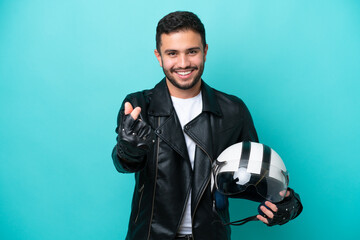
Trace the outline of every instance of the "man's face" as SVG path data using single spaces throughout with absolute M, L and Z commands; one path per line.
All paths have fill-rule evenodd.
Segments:
M 182 90 L 188 90 L 199 84 L 204 68 L 204 64 L 206 59 L 207 49 L 207 44 L 204 50 L 200 34 L 190 30 L 180 30 L 180 31 L 167 34 L 162 34 L 161 37 L 160 54 L 156 49 L 155 54 L 165 74 L 168 81 L 175 87 Z

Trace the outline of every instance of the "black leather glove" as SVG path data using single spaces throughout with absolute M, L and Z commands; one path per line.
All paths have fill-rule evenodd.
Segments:
M 130 114 L 122 116 L 122 121 L 119 129 L 118 136 L 118 141 L 117 148 L 118 156 L 122 159 L 127 160 L 127 162 L 139 163 L 142 162 L 144 157 L 149 150 L 153 145 L 155 141 L 155 134 L 151 128 L 147 123 L 143 121 L 139 118 L 134 120 Z
M 265 205 L 265 202 L 261 203 L 259 207 L 258 208 L 259 214 L 266 217 L 269 223 L 266 225 L 271 226 L 278 225 L 282 225 L 295 218 L 300 214 L 303 208 L 300 199 L 299 195 L 289 188 L 290 194 L 289 196 L 284 198 L 281 202 L 275 204 L 278 208 L 277 212 L 272 211 L 272 210 Z M 265 206 L 268 209 L 273 212 L 274 216 L 273 218 L 269 218 L 262 212 L 260 208 L 261 206 Z

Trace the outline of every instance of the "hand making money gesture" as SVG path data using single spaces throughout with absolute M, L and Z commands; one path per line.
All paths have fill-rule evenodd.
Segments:
M 128 102 L 126 102 L 124 108 L 125 106 L 124 115 L 121 124 L 119 133 L 120 139 L 124 144 L 128 143 L 139 148 L 143 149 L 147 151 L 151 148 L 152 144 L 154 143 L 155 135 L 149 124 L 145 122 L 140 118 L 141 108 L 137 107 L 133 108 L 133 106 Z

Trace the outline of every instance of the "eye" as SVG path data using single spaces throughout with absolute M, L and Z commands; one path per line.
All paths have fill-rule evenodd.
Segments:
M 176 56 L 176 52 L 168 52 L 167 55 L 171 57 L 174 56 Z
M 190 55 L 194 55 L 198 53 L 198 51 L 196 50 L 190 50 L 189 53 Z

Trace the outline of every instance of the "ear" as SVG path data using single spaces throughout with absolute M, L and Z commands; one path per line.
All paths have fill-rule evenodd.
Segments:
M 156 50 L 155 48 L 154 53 L 160 65 L 161 68 L 162 66 L 162 61 L 161 56 L 157 49 Z
M 206 44 L 204 51 L 204 61 L 206 61 L 206 59 L 208 48 L 208 44 Z

